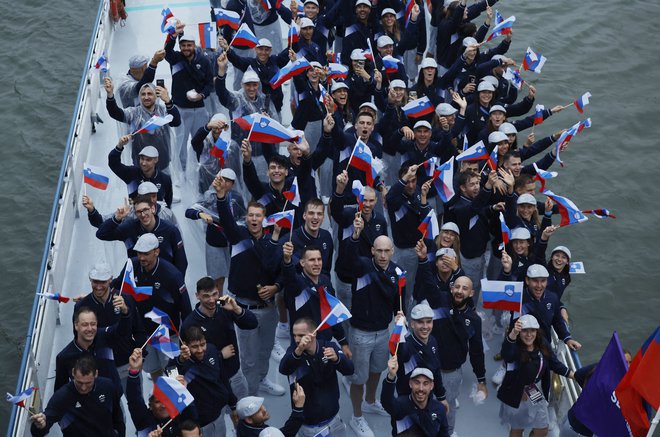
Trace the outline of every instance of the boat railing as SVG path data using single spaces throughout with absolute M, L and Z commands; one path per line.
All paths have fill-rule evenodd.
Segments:
M 96 60 L 109 43 L 113 25 L 108 13 L 109 9 L 109 0 L 100 0 L 96 19 L 83 70 L 83 74 L 79 87 L 73 117 L 64 152 L 63 160 L 58 179 L 36 287 L 36 293 L 51 292 L 61 292 L 67 270 L 67 262 L 72 245 L 70 239 L 72 235 L 75 218 L 79 217 L 79 200 L 83 182 L 81 176 L 84 162 L 93 130 L 92 116 L 95 116 L 100 88 L 99 73 L 94 67 Z M 25 405 L 37 411 L 41 410 L 41 392 L 45 391 L 52 354 L 54 330 L 51 328 L 60 322 L 59 305 L 51 300 L 46 300 L 35 294 L 16 389 L 17 393 L 29 387 L 41 387 L 32 398 L 31 405 Z M 13 406 L 8 426 L 7 437 L 15 437 L 29 435 L 29 415 L 26 409 Z
M 572 405 L 576 402 L 581 390 L 579 384 L 572 379 L 566 378 L 553 373 L 549 400 L 550 408 L 550 413 L 555 419 L 556 423 L 561 424 L 565 415 Z M 555 331 L 552 329 L 552 347 L 558 359 L 568 367 L 571 371 L 575 371 L 582 366 L 578 353 L 569 348 L 563 341 L 559 339 Z

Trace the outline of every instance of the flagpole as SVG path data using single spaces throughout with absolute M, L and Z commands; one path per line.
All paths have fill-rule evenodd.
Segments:
M 295 215 L 294 213 L 292 220 L 290 232 L 289 239 L 290 244 L 292 241 L 292 236 L 294 228 Z
M 170 418 L 161 428 L 163 431 L 174 419 L 174 418 Z
M 332 314 L 332 312 L 331 310 L 312 333 L 312 335 L 316 334 L 316 333 L 320 328 L 320 327 L 324 325 Z
M 655 430 L 660 422 L 660 411 L 659 409 L 651 423 L 651 426 L 647 434 L 647 437 L 651 437 L 654 433 Z
M 140 349 L 144 349 L 144 347 L 148 344 L 149 340 L 153 337 L 160 328 L 163 325 L 159 325 L 149 337 L 141 347 Z
M 254 119 L 249 132 L 247 138 L 248 141 L 250 141 L 250 137 L 253 130 L 254 126 L 257 121 L 256 116 L 255 119 Z
M 356 144 L 354 146 L 350 156 L 349 157 L 347 165 L 345 171 L 349 171 L 347 170 L 349 169 L 351 160 L 354 155 L 357 144 L 357 141 Z
M 288 202 L 288 199 L 286 199 L 285 202 L 282 212 L 283 212 L 287 209 L 286 208 Z

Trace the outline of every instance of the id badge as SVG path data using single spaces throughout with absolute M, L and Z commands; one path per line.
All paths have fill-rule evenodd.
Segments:
M 542 400 L 544 399 L 544 397 L 542 393 L 535 384 L 531 384 L 525 387 L 525 392 L 532 403 L 532 404 L 536 404 Z

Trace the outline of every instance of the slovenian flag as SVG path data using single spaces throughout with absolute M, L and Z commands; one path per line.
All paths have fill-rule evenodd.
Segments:
M 498 159 L 498 147 L 500 146 L 496 146 L 488 157 L 487 160 L 487 164 L 491 170 L 496 171 L 497 167 Z
M 544 111 L 545 109 L 543 105 L 537 104 L 535 108 L 535 114 L 533 122 L 533 125 L 539 125 L 543 123 L 544 119 Z
M 156 380 L 153 393 L 154 397 L 160 401 L 166 408 L 170 417 L 172 419 L 179 415 L 182 411 L 194 401 L 192 394 L 186 389 L 187 388 L 174 378 L 162 376 Z
M 147 318 L 160 325 L 163 325 L 168 328 L 173 330 L 174 332 L 178 334 L 178 330 L 167 313 L 161 310 L 156 307 L 153 307 L 152 310 L 145 314 L 144 317 Z
M 422 234 L 422 238 L 433 240 L 439 235 L 439 227 L 436 215 L 434 209 L 432 209 L 422 221 L 418 227 L 419 232 Z
M 543 66 L 547 60 L 545 57 L 535 52 L 528 46 L 523 62 L 523 69 L 535 72 L 535 73 L 540 74 Z
M 581 97 L 576 100 L 575 100 L 574 104 L 578 111 L 578 112 L 583 113 L 584 107 L 585 106 L 590 103 L 589 100 L 591 96 L 590 92 L 585 92 Z
M 398 68 L 399 62 L 399 60 L 390 55 L 389 55 L 382 57 L 383 65 L 384 65 L 386 74 L 393 74 L 398 72 L 399 66 Z
M 501 13 L 497 10 L 495 10 L 495 24 L 496 26 L 500 24 L 504 21 L 504 19 Z M 493 35 L 492 38 L 494 38 L 501 35 L 511 34 L 511 28 L 506 28 L 502 30 Z
M 235 35 L 230 44 L 230 46 L 235 46 L 241 48 L 254 48 L 259 43 L 257 38 L 247 25 L 248 24 L 243 23 L 238 30 Z
M 220 167 L 224 167 L 225 161 L 225 157 L 228 152 L 229 143 L 231 139 L 231 135 L 229 131 L 223 130 L 220 134 L 217 139 L 212 146 L 209 152 L 210 155 L 218 158 L 220 163 Z
M 468 138 L 467 135 L 464 135 L 463 146 L 462 152 L 463 150 L 463 152 L 467 150 L 468 150 L 469 146 Z
M 288 35 L 288 40 L 290 45 L 291 45 L 298 42 L 299 40 L 299 34 L 297 26 L 293 20 L 292 21 L 289 28 Z
M 204 49 L 206 48 L 213 49 L 216 47 L 216 43 L 214 23 L 205 22 L 207 23 L 198 23 L 198 30 L 199 34 L 200 48 Z
M 266 227 L 274 225 L 280 226 L 282 228 L 292 229 L 293 227 L 295 212 L 295 210 L 288 210 L 286 211 L 278 212 L 269 216 L 263 220 L 263 226 Z
M 125 292 L 130 295 L 134 298 L 136 302 L 140 302 L 148 300 L 152 294 L 152 286 L 146 286 L 138 287 L 135 282 L 134 276 L 133 265 L 130 258 L 127 261 L 121 287 L 120 288 L 120 293 Z
M 164 118 L 157 115 L 152 116 L 141 128 L 137 130 L 134 134 L 138 134 L 143 133 L 152 132 L 161 127 L 168 124 L 173 120 L 173 116 L 171 114 L 167 114 Z
M 248 131 L 250 130 L 255 121 L 255 118 L 257 118 L 261 115 L 257 113 L 252 113 L 254 114 L 245 115 L 238 117 L 232 120 L 242 129 Z
M 521 312 L 523 292 L 523 282 L 494 281 L 486 279 L 481 279 L 481 287 L 483 299 L 483 309 L 495 309 L 505 311 Z
M 52 293 L 46 292 L 44 293 L 37 293 L 37 295 L 42 296 L 48 299 L 57 301 L 57 302 L 61 303 L 65 303 L 69 302 L 70 298 L 68 297 L 63 296 L 59 293 Z
M 102 170 L 101 168 L 87 164 L 85 162 L 83 169 L 83 177 L 84 183 L 92 186 L 98 189 L 102 190 L 106 190 L 108 186 L 109 182 L 109 175 Z
M 476 161 L 490 158 L 483 141 L 479 141 L 479 142 L 469 148 L 465 151 L 460 154 L 456 157 L 456 161 Z
M 578 134 L 585 128 L 590 128 L 592 124 L 590 118 L 587 118 L 587 119 L 579 123 L 578 125 L 576 134 Z
M 39 389 L 35 387 L 31 387 L 15 395 L 12 395 L 9 393 L 6 394 L 6 400 L 11 403 L 21 407 L 25 408 L 25 401 L 32 395 L 33 391 L 37 390 Z
M 405 26 L 407 27 L 410 21 L 411 15 L 415 4 L 415 0 L 406 0 L 405 13 Z
M 329 61 L 330 63 L 341 64 L 341 53 L 339 52 L 332 52 L 329 56 Z
M 551 171 L 547 171 L 539 168 L 536 163 L 532 163 L 536 172 L 536 174 L 533 179 L 540 182 L 541 186 L 539 192 L 540 193 L 545 191 L 545 184 L 546 180 L 554 178 L 558 176 L 558 172 Z
M 296 141 L 299 137 L 295 132 L 283 126 L 275 120 L 263 115 L 256 114 L 253 118 L 253 124 L 247 140 L 271 144 L 275 144 L 286 141 Z
M 298 207 L 300 204 L 301 199 L 299 190 L 297 176 L 295 176 L 290 187 L 289 191 L 284 191 L 282 193 L 286 200 L 295 206 Z
M 290 61 L 276 73 L 273 77 L 269 82 L 271 87 L 274 89 L 281 86 L 285 82 L 290 79 L 308 69 L 312 67 L 305 57 L 302 57 L 293 61 Z
M 328 81 L 335 79 L 346 79 L 348 75 L 348 67 L 342 64 L 338 63 L 328 63 L 328 70 L 327 77 Z
M 374 167 L 374 159 L 371 150 L 368 145 L 363 142 L 360 138 L 358 138 L 349 161 L 349 166 L 353 167 L 365 173 L 366 184 L 372 187 L 378 174 L 378 170 Z
M 576 135 L 581 132 L 585 128 L 591 127 L 591 119 L 589 118 L 585 120 L 577 123 L 572 126 L 564 132 L 563 132 L 559 138 L 555 143 L 555 160 L 563 167 L 564 165 L 560 158 L 560 152 L 563 146 L 569 142 Z
M 506 71 L 502 75 L 502 77 L 510 81 L 512 85 L 516 87 L 517 90 L 521 90 L 524 84 L 524 81 L 518 69 L 514 69 L 507 67 Z
M 174 35 L 176 32 L 175 26 L 177 21 L 173 14 L 169 8 L 164 8 L 161 12 L 162 19 L 161 26 L 161 32 L 171 34 L 169 35 Z
M 512 24 L 516 21 L 515 16 L 512 16 L 499 23 L 493 28 L 493 32 L 491 34 L 487 39 L 487 41 L 491 41 L 494 38 L 498 36 L 511 33 Z
M 437 157 L 432 157 L 422 163 L 425 173 L 428 177 L 430 177 L 434 179 L 439 175 L 439 171 L 437 170 L 436 170 L 438 159 Z
M 448 202 L 454 197 L 455 193 L 453 181 L 454 171 L 454 157 L 451 157 L 448 161 L 437 167 L 435 171 L 437 175 L 434 179 L 433 183 L 439 196 L 444 203 Z
M 587 214 L 592 214 L 598 218 L 603 219 L 607 218 L 611 218 L 616 219 L 614 215 L 610 213 L 608 209 L 602 208 L 598 209 L 586 210 L 581 211 L 582 213 Z
M 396 354 L 397 345 L 402 342 L 405 342 L 405 337 L 408 333 L 405 324 L 405 318 L 401 316 L 396 323 L 390 337 L 389 342 L 389 349 L 392 356 Z
M 502 240 L 502 244 L 499 249 L 503 249 L 507 244 L 509 244 L 511 237 L 511 231 L 507 225 L 506 223 L 502 212 L 499 212 L 499 216 L 501 232 Z
M 105 52 L 104 50 L 96 62 L 95 67 L 97 69 L 107 73 L 109 70 L 109 62 Z
M 406 116 L 413 118 L 418 118 L 423 116 L 434 112 L 434 108 L 427 96 L 414 100 L 402 107 L 402 109 Z
M 322 321 L 319 325 L 318 330 L 323 330 L 329 328 L 345 321 L 352 317 L 351 313 L 349 311 L 344 305 L 344 304 L 331 294 L 327 292 L 323 286 L 320 286 L 318 292 L 320 303 L 320 308 Z
M 398 293 L 400 297 L 403 296 L 403 289 L 406 285 L 406 272 L 399 267 L 398 266 L 394 268 L 397 275 L 397 277 Z
M 352 192 L 356 198 L 356 200 L 358 204 L 358 211 L 361 211 L 362 209 L 364 197 L 364 187 L 361 182 L 360 180 L 354 180 L 352 184 Z
M 561 217 L 560 226 L 564 226 L 583 222 L 589 220 L 570 199 L 554 194 L 551 190 L 546 190 L 541 193 L 552 199 L 558 206 Z
M 161 324 L 154 332 L 149 340 L 149 344 L 156 349 L 160 351 L 169 358 L 173 359 L 180 355 L 180 350 L 177 344 L 172 341 L 169 334 L 169 329 L 165 325 Z
M 236 30 L 239 28 L 241 19 L 240 20 L 240 15 L 236 12 L 219 8 L 214 8 L 214 18 L 217 27 L 228 26 L 232 29 Z

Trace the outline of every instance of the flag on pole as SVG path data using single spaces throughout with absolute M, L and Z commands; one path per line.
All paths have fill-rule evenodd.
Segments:
M 574 101 L 574 104 L 578 111 L 578 112 L 583 113 L 584 109 L 584 105 L 585 106 L 590 103 L 589 100 L 591 96 L 590 92 L 585 92 L 581 97 Z
M 487 159 L 489 158 L 489 155 L 483 141 L 479 141 L 479 142 L 470 147 L 456 157 L 456 161 L 475 161 Z
M 231 29 L 236 30 L 239 28 L 241 19 L 239 14 L 236 12 L 219 8 L 214 8 L 214 17 L 217 27 L 225 26 L 229 26 Z
M 462 152 L 463 150 L 463 152 L 467 150 L 468 150 L 469 146 L 467 135 L 464 135 L 463 144 Z
M 390 55 L 385 55 L 382 59 L 386 74 L 393 74 L 398 72 L 399 66 L 399 60 Z
M 167 114 L 164 118 L 157 115 L 152 116 L 142 127 L 135 132 L 135 134 L 139 134 L 143 133 L 152 132 L 159 128 L 168 124 L 173 120 L 173 116 L 171 114 Z
M 488 157 L 487 160 L 487 164 L 489 168 L 493 171 L 497 171 L 498 157 L 498 150 L 499 146 L 495 146 L 495 147 Z
M 403 288 L 405 287 L 406 283 L 406 272 L 399 267 L 395 267 L 395 271 L 397 274 L 398 280 L 397 278 L 398 293 L 400 297 L 403 296 Z
M 544 170 L 539 168 L 536 163 L 532 163 L 536 172 L 536 174 L 533 179 L 540 182 L 541 186 L 539 190 L 539 194 L 545 191 L 545 184 L 546 180 L 554 178 L 558 176 L 558 172 Z
M 599 209 L 583 210 L 582 213 L 587 214 L 591 214 L 601 219 L 610 218 L 616 219 L 616 216 L 612 215 L 609 210 L 604 208 Z
M 246 115 L 233 119 L 233 120 L 242 130 L 249 131 L 257 118 L 261 115 L 257 113 L 253 113 L 253 114 Z
M 660 409 L 660 328 L 659 326 L 652 335 L 646 340 L 637 354 L 635 358 L 640 355 L 640 360 L 636 369 L 631 378 L 632 385 L 638 392 L 651 406 L 655 410 Z
M 149 344 L 150 344 L 156 349 L 162 352 L 163 354 L 172 359 L 180 355 L 180 350 L 177 344 L 172 341 L 169 334 L 169 330 L 166 326 L 161 324 L 156 330 L 152 336 L 149 340 Z
M 109 176 L 104 170 L 99 167 L 93 166 L 85 163 L 83 169 L 83 177 L 84 183 L 92 186 L 98 189 L 102 190 L 106 190 L 108 186 L 109 182 Z
M 594 371 L 584 387 L 578 399 L 573 406 L 573 411 L 578 420 L 599 436 L 605 437 L 610 436 L 630 436 L 626 422 L 618 405 L 612 398 L 613 393 L 619 383 L 626 373 L 628 366 L 617 333 L 614 332 L 611 339 Z
M 215 157 L 219 159 L 220 163 L 220 167 L 224 167 L 225 161 L 225 156 L 227 155 L 228 151 L 229 144 L 231 140 L 231 133 L 227 130 L 223 130 L 218 137 L 218 139 L 214 142 L 212 147 L 209 152 L 210 155 Z
M 48 299 L 57 301 L 57 302 L 61 303 L 65 303 L 69 302 L 70 298 L 68 297 L 63 296 L 59 293 L 52 293 L 46 292 L 44 293 L 37 293 L 37 295 L 42 296 Z
M 487 41 L 490 41 L 496 37 L 502 35 L 511 33 L 512 26 L 516 19 L 515 16 L 511 16 L 496 25 L 493 29 L 492 33 L 487 39 Z
M 405 318 L 401 316 L 396 323 L 390 337 L 389 342 L 389 348 L 391 355 L 395 355 L 397 346 L 400 342 L 405 342 L 405 338 L 408 333 L 407 329 L 405 325 Z
M 354 147 L 354 149 L 349 161 L 349 165 L 365 173 L 366 183 L 373 188 L 374 182 L 381 168 L 377 165 L 370 149 L 368 145 L 363 142 L 360 138 L 358 138 Z
M 511 231 L 505 221 L 504 216 L 502 212 L 499 212 L 500 228 L 501 228 L 502 244 L 501 248 L 503 248 L 510 242 L 511 238 Z
M 161 376 L 156 381 L 153 394 L 155 398 L 159 400 L 166 408 L 170 417 L 172 419 L 179 415 L 182 411 L 194 401 L 194 398 L 190 392 L 178 381 L 174 378 L 171 377 Z
M 10 393 L 6 393 L 6 400 L 11 403 L 21 407 L 25 408 L 25 401 L 32 395 L 33 391 L 37 390 L 39 389 L 35 387 L 31 387 L 15 395 L 11 395 Z
M 453 180 L 454 172 L 454 157 L 452 157 L 447 161 L 436 168 L 435 172 L 437 175 L 433 182 L 435 188 L 442 201 L 446 203 L 454 197 L 455 193 Z
M 198 29 L 200 45 L 200 48 L 204 49 L 208 48 L 211 49 L 215 49 L 217 44 L 216 32 L 214 25 L 215 23 L 206 22 L 204 23 L 198 23 Z
M 318 329 L 323 330 L 331 327 L 351 318 L 352 316 L 347 308 L 334 296 L 326 291 L 324 287 L 320 285 L 318 292 L 320 303 L 321 316 L 322 320 Z
M 554 194 L 551 190 L 546 190 L 541 193 L 552 199 L 557 204 L 562 220 L 561 218 L 560 226 L 564 226 L 583 222 L 588 220 L 588 219 L 570 199 Z
M 432 209 L 422 221 L 418 227 L 419 232 L 422 234 L 422 238 L 433 240 L 439 235 L 439 227 L 436 215 L 434 209 Z
M 95 68 L 102 71 L 107 73 L 109 70 L 109 63 L 108 59 L 104 50 L 98 59 L 95 65 Z
M 124 275 L 120 289 L 120 293 L 125 292 L 130 295 L 134 298 L 136 302 L 140 302 L 148 300 L 152 294 L 152 286 L 146 286 L 138 287 L 135 282 L 134 276 L 133 265 L 130 258 L 129 258 L 126 263 Z
M 299 34 L 297 26 L 293 20 L 292 19 L 288 32 L 288 40 L 289 44 L 293 44 L 298 42 L 299 40 Z
M 173 330 L 173 331 L 179 333 L 176 327 L 167 313 L 161 310 L 154 306 L 151 311 L 147 312 L 143 317 L 147 318 L 160 325 L 163 325 L 168 328 Z
M 406 0 L 405 3 L 404 18 L 405 26 L 407 27 L 410 21 L 411 15 L 415 4 L 415 0 Z
M 434 112 L 434 108 L 427 96 L 414 100 L 402 107 L 402 109 L 406 116 L 413 118 L 418 118 L 423 116 Z
M 540 54 L 535 52 L 528 46 L 523 62 L 523 69 L 531 71 L 540 74 L 543 66 L 548 59 Z
M 348 67 L 342 64 L 338 63 L 328 63 L 328 71 L 327 78 L 329 81 L 333 79 L 346 79 L 348 75 Z
M 524 81 L 519 70 L 517 69 L 512 69 L 511 67 L 507 67 L 506 71 L 502 75 L 502 77 L 510 81 L 512 85 L 516 87 L 517 90 L 521 90 L 524 84 Z
M 282 193 L 286 200 L 287 200 L 296 207 L 300 205 L 301 200 L 298 185 L 297 176 L 295 176 L 290 187 L 289 191 L 284 191 Z
M 177 21 L 173 14 L 169 8 L 164 8 L 161 12 L 162 19 L 161 26 L 161 33 L 167 33 L 173 35 L 177 32 L 175 27 Z
M 290 61 L 283 67 L 273 76 L 269 82 L 271 87 L 274 89 L 281 86 L 285 82 L 290 79 L 300 74 L 304 71 L 311 68 L 311 65 L 304 56 L 293 61 Z
M 494 281 L 486 279 L 481 279 L 481 287 L 483 299 L 483 309 L 496 309 L 504 311 L 508 311 L 521 312 L 522 305 L 523 289 L 523 282 Z
M 275 144 L 286 141 L 295 141 L 300 137 L 293 131 L 283 126 L 275 120 L 263 115 L 256 115 L 253 119 L 253 123 L 250 134 L 247 139 L 250 141 L 254 141 L 271 144 Z
M 243 23 L 239 28 L 235 35 L 230 44 L 231 46 L 235 46 L 241 48 L 246 48 L 250 49 L 255 47 L 258 43 L 258 39 L 250 29 L 246 23 Z
M 535 108 L 535 114 L 533 122 L 534 125 L 539 125 L 543 123 L 544 119 L 544 109 L 545 111 L 544 105 L 537 104 Z
M 502 23 L 504 19 L 501 13 L 497 10 L 495 10 L 495 25 L 497 26 Z M 494 38 L 498 36 L 507 34 L 511 34 L 511 28 L 506 28 L 499 31 L 498 31 L 496 35 L 492 36 Z
M 294 221 L 295 214 L 295 210 L 288 210 L 273 214 L 264 219 L 263 224 L 264 227 L 275 225 L 279 226 L 283 228 L 292 229 Z
M 352 192 L 356 198 L 358 205 L 358 211 L 361 211 L 362 209 L 364 197 L 364 187 L 360 180 L 355 180 L 353 181 L 352 186 Z

